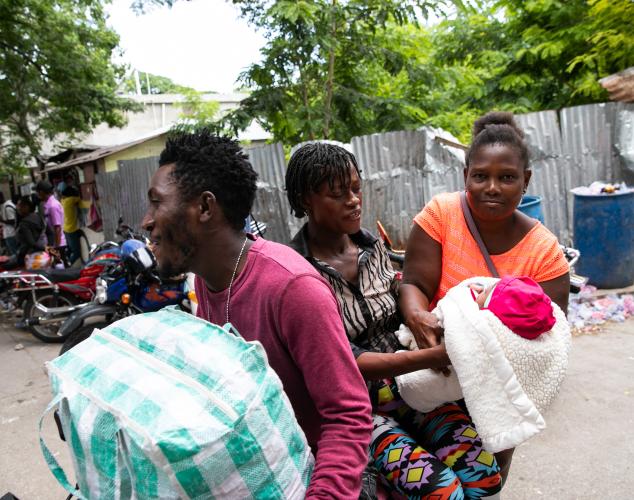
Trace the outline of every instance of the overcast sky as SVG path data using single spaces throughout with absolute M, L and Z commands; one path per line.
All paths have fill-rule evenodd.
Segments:
M 259 50 L 264 44 L 264 38 L 239 18 L 237 8 L 223 0 L 205 0 L 177 1 L 171 9 L 166 7 L 155 7 L 145 14 L 137 15 L 130 9 L 131 0 L 114 0 L 108 9 L 110 16 L 109 24 L 120 34 L 120 46 L 124 49 L 123 61 L 140 70 L 169 77 L 177 83 L 198 89 L 221 92 L 231 92 L 235 87 L 235 80 L 244 68 L 260 59 Z

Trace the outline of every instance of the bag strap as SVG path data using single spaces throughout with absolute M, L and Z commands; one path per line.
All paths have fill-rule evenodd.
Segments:
M 238 338 L 246 341 L 242 336 L 237 330 L 232 323 L 227 323 L 222 326 L 223 330 L 232 335 Z
M 499 274 L 479 233 L 474 221 L 466 199 L 466 192 L 462 191 L 460 194 L 460 199 L 462 210 L 466 223 L 471 234 L 476 242 L 485 261 L 488 269 L 492 276 L 499 279 Z
M 40 418 L 39 427 L 39 439 L 44 458 L 50 470 L 58 481 L 71 495 L 83 500 L 85 499 L 81 494 L 68 480 L 64 471 L 57 461 L 52 453 L 46 445 L 43 438 L 42 431 L 42 426 L 44 418 L 52 409 L 58 405 L 62 398 L 61 395 L 57 395 L 50 403 Z

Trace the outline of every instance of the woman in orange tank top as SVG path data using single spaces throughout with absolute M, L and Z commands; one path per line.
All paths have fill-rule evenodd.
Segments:
M 532 176 L 528 161 L 528 149 L 511 113 L 493 113 L 484 115 L 474 123 L 472 144 L 466 154 L 464 174 L 468 206 L 484 243 L 500 276 L 529 276 L 539 283 L 545 292 L 563 311 L 567 311 L 569 288 L 569 272 L 567 263 L 558 245 L 556 237 L 537 221 L 521 213 L 517 208 Z M 465 279 L 476 276 L 491 276 L 484 259 L 464 220 L 460 205 L 459 192 L 436 196 L 415 218 L 408 242 L 399 302 L 405 322 L 414 335 L 420 348 L 432 347 L 440 343 L 442 332 L 435 317 L 429 311 L 445 294 L 447 290 Z M 507 450 L 496 455 L 504 480 L 508 474 L 513 450 Z

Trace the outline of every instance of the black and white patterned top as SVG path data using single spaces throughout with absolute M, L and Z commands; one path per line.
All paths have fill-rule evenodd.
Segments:
M 310 253 L 307 237 L 307 225 L 304 225 L 291 242 L 290 246 L 307 259 L 331 285 L 339 303 L 345 327 L 355 358 L 367 351 L 376 352 L 391 353 L 403 348 L 399 343 L 395 333 L 402 321 L 397 305 L 398 282 L 385 247 L 382 241 L 364 229 L 349 237 L 359 247 L 358 262 L 359 273 L 357 285 L 349 282 L 335 269 L 326 263 L 313 257 Z

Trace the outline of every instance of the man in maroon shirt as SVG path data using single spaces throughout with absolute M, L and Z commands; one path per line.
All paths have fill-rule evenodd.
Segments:
M 346 338 L 336 300 L 330 287 L 304 258 L 286 246 L 244 234 L 243 227 L 254 200 L 257 176 L 237 142 L 202 131 L 194 133 L 180 133 L 169 139 L 159 161 L 160 167 L 152 178 L 148 194 L 149 206 L 143 221 L 144 228 L 149 231 L 161 273 L 169 276 L 192 270 L 196 275 L 196 291 L 199 301 L 198 316 L 217 324 L 232 323 L 246 340 L 262 342 L 270 363 L 281 379 L 299 422 L 316 456 L 316 464 L 307 494 L 308 498 L 358 498 L 362 472 L 367 462 L 367 449 L 372 428 L 368 395 Z

